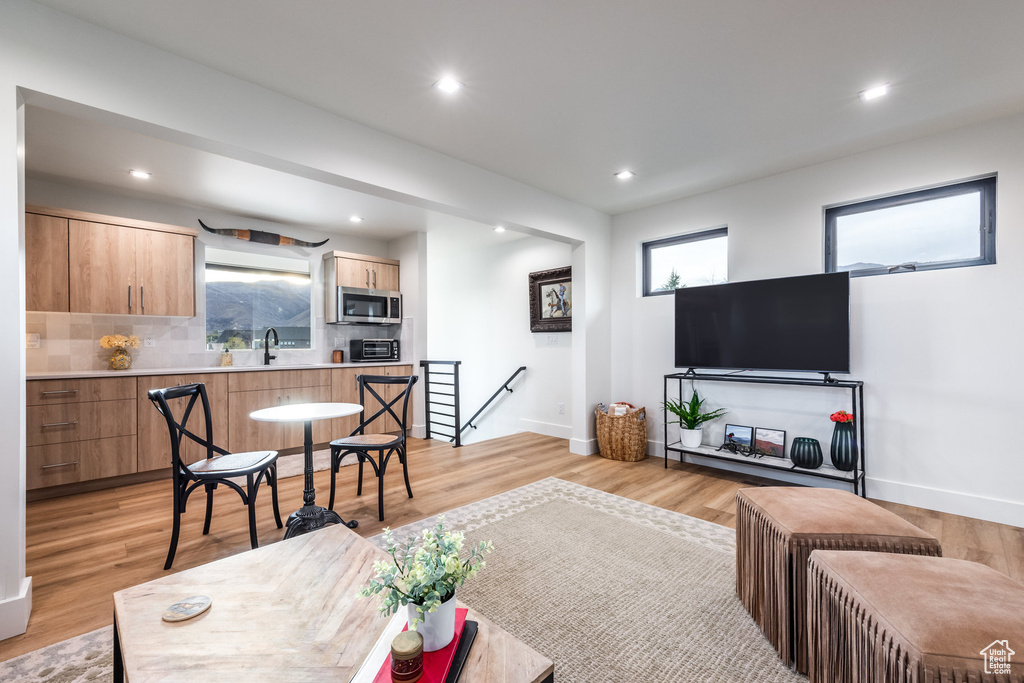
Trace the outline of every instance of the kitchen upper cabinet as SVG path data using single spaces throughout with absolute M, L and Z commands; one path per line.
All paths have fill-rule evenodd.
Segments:
M 142 314 L 166 316 L 194 316 L 195 307 L 194 237 L 179 234 L 153 231 L 138 231 L 136 246 L 136 278 L 139 288 L 139 304 Z
M 121 226 L 72 220 L 69 225 L 70 265 L 70 311 L 78 313 L 127 314 L 140 312 L 137 289 L 133 292 L 136 282 L 136 269 L 135 252 L 136 230 Z
M 396 291 L 400 290 L 399 261 L 377 257 L 335 251 L 324 255 L 325 265 L 325 281 L 328 285 L 341 286 Z
M 26 292 L 26 309 L 31 311 L 69 312 L 69 242 L 67 218 L 30 213 L 26 213 L 25 224 Z
M 194 316 L 195 312 L 194 230 L 67 210 L 32 207 L 27 215 L 27 241 L 30 215 L 32 220 L 34 246 L 26 251 L 27 288 L 37 309 L 29 305 L 29 310 L 57 310 L 88 313 L 175 316 Z M 56 292 L 62 287 L 59 277 L 54 275 L 45 289 L 37 282 L 63 269 L 67 302 L 62 309 Z M 61 221 L 65 224 L 66 235 L 63 253 L 59 249 Z

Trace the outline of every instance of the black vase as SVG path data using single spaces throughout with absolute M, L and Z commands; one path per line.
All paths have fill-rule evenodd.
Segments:
M 791 447 L 790 458 L 795 466 L 808 469 L 817 469 L 823 464 L 823 454 L 819 443 L 816 439 L 808 437 L 795 437 Z
M 831 443 L 830 454 L 832 463 L 836 469 L 843 471 L 853 471 L 857 464 L 857 449 L 854 422 L 836 422 Z

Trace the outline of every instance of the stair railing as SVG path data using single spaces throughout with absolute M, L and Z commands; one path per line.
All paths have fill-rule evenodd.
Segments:
M 420 365 L 424 373 L 424 383 L 426 422 L 426 438 L 431 439 L 438 435 L 449 439 L 456 448 L 461 446 L 461 426 L 459 396 L 459 368 L 461 361 L 420 360 Z M 430 369 L 438 365 L 438 369 Z
M 477 430 L 476 419 L 505 391 L 512 393 L 511 383 L 522 373 L 526 371 L 526 366 L 519 367 L 472 416 L 465 424 L 461 423 L 459 392 L 459 367 L 462 361 L 421 360 L 420 365 L 424 374 L 424 388 L 426 408 L 426 438 L 446 437 L 456 448 L 462 446 L 462 433 L 471 427 Z

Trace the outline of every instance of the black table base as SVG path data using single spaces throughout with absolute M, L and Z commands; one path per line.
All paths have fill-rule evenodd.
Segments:
M 312 421 L 306 421 L 304 425 L 305 432 L 304 437 L 304 506 L 289 516 L 286 526 L 285 539 L 290 538 L 317 530 L 329 524 L 342 524 L 351 529 L 355 529 L 359 525 L 356 520 L 345 522 L 336 512 L 324 508 L 315 504 L 315 491 L 313 483 L 313 450 Z

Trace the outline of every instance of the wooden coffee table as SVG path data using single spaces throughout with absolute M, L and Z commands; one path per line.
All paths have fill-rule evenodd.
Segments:
M 344 526 L 336 525 L 142 584 L 114 593 L 114 681 L 218 681 L 349 682 L 389 621 L 378 615 L 375 600 L 356 597 L 373 572 L 372 562 L 388 555 Z M 469 618 L 479 622 L 479 630 L 460 680 L 538 683 L 553 681 L 553 663 L 470 608 Z M 194 595 L 210 595 L 213 606 L 202 615 L 180 623 L 165 623 L 160 617 L 169 605 Z

